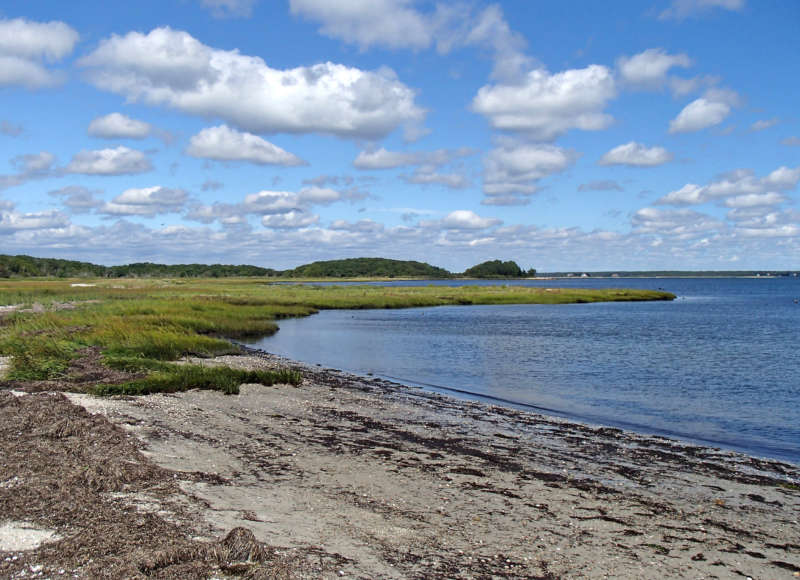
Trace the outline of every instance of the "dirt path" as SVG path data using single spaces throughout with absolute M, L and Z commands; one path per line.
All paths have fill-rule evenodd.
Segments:
M 117 425 L 143 444 L 148 465 L 172 475 L 172 488 L 123 490 L 129 508 L 177 525 L 189 542 L 208 547 L 233 528 L 247 528 L 275 558 L 294 558 L 294 568 L 282 573 L 303 577 L 532 578 L 791 578 L 800 575 L 800 471 L 799 467 L 607 428 L 596 428 L 485 404 L 461 401 L 377 380 L 365 380 L 332 371 L 303 367 L 307 378 L 300 387 L 244 385 L 238 397 L 208 391 L 134 398 L 102 399 L 70 394 L 70 400 Z M 221 357 L 212 363 L 254 368 L 286 363 L 270 356 Z M 69 525 L 54 530 L 68 538 Z

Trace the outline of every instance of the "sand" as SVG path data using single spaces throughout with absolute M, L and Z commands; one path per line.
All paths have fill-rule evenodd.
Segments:
M 138 443 L 148 462 L 173 475 L 174 487 L 158 492 L 122 490 L 113 500 L 172 522 L 193 542 L 215 542 L 233 528 L 249 529 L 260 542 L 320 563 L 287 571 L 288 577 L 419 578 L 787 578 L 800 577 L 800 467 L 611 428 L 596 427 L 472 401 L 464 401 L 377 379 L 360 378 L 336 371 L 300 365 L 268 355 L 251 354 L 198 362 L 256 369 L 289 364 L 301 367 L 307 377 L 299 387 L 244 385 L 236 397 L 209 391 L 103 399 L 71 393 L 69 400 L 117 426 Z M 68 537 L 69 525 L 56 530 Z

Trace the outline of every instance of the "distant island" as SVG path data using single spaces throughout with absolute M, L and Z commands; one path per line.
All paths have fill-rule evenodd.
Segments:
M 455 273 L 424 262 L 378 258 L 354 258 L 313 262 L 291 269 L 281 270 L 250 265 L 198 264 L 177 264 L 171 265 L 143 262 L 114 266 L 104 266 L 87 262 L 50 258 L 40 258 L 24 255 L 0 255 L 0 278 L 21 278 L 44 277 L 67 278 L 200 278 L 255 277 L 302 279 L 333 278 L 398 278 L 439 279 L 458 278 L 503 279 L 545 277 L 549 278 L 624 278 L 659 277 L 798 277 L 800 272 L 787 270 L 695 271 L 571 271 L 538 273 L 535 268 L 523 269 L 514 261 L 489 260 L 468 268 L 462 273 Z

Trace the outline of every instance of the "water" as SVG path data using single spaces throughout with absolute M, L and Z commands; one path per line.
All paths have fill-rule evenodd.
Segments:
M 558 305 L 451 306 L 400 310 L 325 311 L 308 318 L 281 321 L 279 333 L 256 343 L 256 347 L 294 359 L 364 374 L 369 373 L 436 390 L 453 389 L 513 405 L 530 406 L 549 413 L 595 423 L 666 435 L 800 463 L 800 356 L 797 351 L 800 326 L 800 279 L 777 279 L 674 279 L 519 281 L 523 285 L 662 288 L 680 296 L 672 302 L 576 304 Z

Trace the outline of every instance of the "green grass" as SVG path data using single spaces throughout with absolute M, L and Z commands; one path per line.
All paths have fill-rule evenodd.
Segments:
M 162 368 L 143 378 L 120 384 L 108 385 L 99 385 L 93 390 L 94 394 L 103 396 L 112 395 L 144 395 L 154 393 L 165 393 L 180 392 L 192 389 L 218 390 L 226 394 L 238 394 L 240 384 L 256 383 L 268 386 L 276 384 L 286 384 L 299 385 L 302 380 L 302 374 L 296 371 L 285 369 L 262 371 L 248 371 L 222 367 L 206 367 L 198 365 L 181 365 L 173 364 Z
M 16 312 L 0 318 L 0 354 L 13 356 L 9 380 L 64 379 L 72 359 L 85 347 L 99 347 L 108 365 L 127 370 L 150 373 L 148 377 L 122 386 L 98 388 L 98 393 L 125 392 L 129 394 L 213 387 L 219 381 L 219 390 L 234 392 L 232 384 L 241 379 L 241 375 L 204 370 L 185 371 L 183 366 L 162 364 L 188 355 L 211 357 L 240 351 L 228 339 L 267 336 L 277 331 L 279 319 L 310 315 L 321 309 L 401 308 L 446 305 L 489 304 L 558 304 L 609 301 L 668 300 L 675 298 L 670 293 L 636 290 L 549 289 L 513 286 L 411 286 L 407 287 L 276 285 L 257 278 L 200 280 L 102 279 L 80 282 L 97 284 L 89 287 L 72 287 L 69 280 L 36 280 L 0 281 L 0 305 L 21 304 L 29 307 L 36 304 L 46 312 Z M 256 381 L 273 384 L 267 374 Z M 63 309 L 63 303 L 72 303 L 72 309 Z

